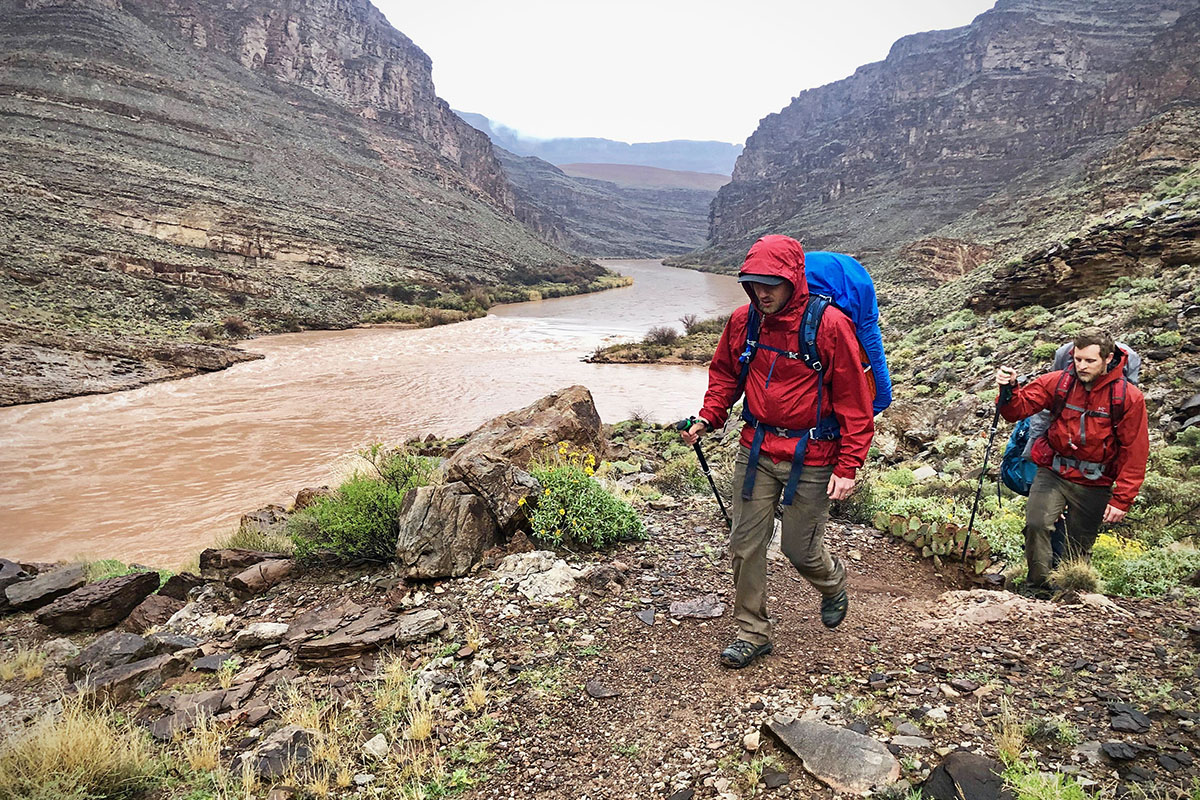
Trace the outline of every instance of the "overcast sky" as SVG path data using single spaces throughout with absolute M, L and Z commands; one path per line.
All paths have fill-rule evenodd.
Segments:
M 436 92 L 456 109 L 479 113 L 534 137 L 595 136 L 630 142 L 676 139 L 709 139 L 741 143 L 753 132 L 761 118 L 784 107 L 800 91 L 846 77 L 862 64 L 883 59 L 896 39 L 909 33 L 962 26 L 993 5 L 994 0 L 826 0 L 819 2 L 772 0 L 528 0 L 373 0 L 392 23 L 432 57 Z

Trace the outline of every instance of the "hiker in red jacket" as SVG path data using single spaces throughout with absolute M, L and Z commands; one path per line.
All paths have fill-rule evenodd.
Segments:
M 844 619 L 848 605 L 845 568 L 826 548 L 823 539 L 831 499 L 846 499 L 854 489 L 857 469 L 863 465 L 873 434 L 873 395 L 863 369 L 854 325 L 844 313 L 831 306 L 824 311 L 815 346 L 823 368 L 820 373 L 798 357 L 801 321 L 809 298 L 801 243 L 784 235 L 764 236 L 752 246 L 740 270 L 739 280 L 762 317 L 761 327 L 745 380 L 744 424 L 734 477 L 733 524 L 729 543 L 736 590 L 734 612 L 739 638 L 721 652 L 721 662 L 737 669 L 772 651 L 771 628 L 767 612 L 767 552 L 773 533 L 776 507 L 783 495 L 781 550 L 796 568 L 822 594 L 821 619 L 831 629 Z M 694 444 L 702 433 L 724 427 L 730 408 L 742 394 L 740 357 L 747 352 L 749 305 L 735 310 L 722 333 L 709 369 L 709 385 L 698 421 L 681 434 L 687 444 Z
M 1073 366 L 1040 376 L 1023 387 L 1016 387 L 1016 371 L 1004 366 L 997 370 L 997 384 L 1014 386 L 1013 398 L 999 409 L 1006 420 L 1015 421 L 1046 409 L 1053 415 L 1046 433 L 1035 441 L 1030 455 L 1039 468 L 1030 490 L 1026 515 L 1025 547 L 1028 570 L 1027 583 L 1036 594 L 1048 595 L 1052 555 L 1050 539 L 1055 523 L 1067 508 L 1067 558 L 1089 558 L 1101 523 L 1114 523 L 1123 520 L 1144 479 L 1149 449 L 1147 415 L 1143 393 L 1124 377 L 1125 351 L 1116 348 L 1112 336 L 1097 328 L 1086 328 L 1074 339 Z

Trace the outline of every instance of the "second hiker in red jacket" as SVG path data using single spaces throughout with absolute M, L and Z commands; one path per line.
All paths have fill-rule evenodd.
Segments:
M 1143 393 L 1123 376 L 1124 351 L 1117 349 L 1111 336 L 1097 328 L 1087 328 L 1075 338 L 1072 367 L 1040 376 L 1023 387 L 1016 387 L 1012 399 L 998 409 L 1005 419 L 1013 422 L 1043 410 L 1049 410 L 1053 418 L 1045 434 L 1034 442 L 1031 455 L 1039 469 L 1030 490 L 1026 516 L 1027 584 L 1036 591 L 1048 592 L 1051 563 L 1050 535 L 1058 518 L 1067 510 L 1067 558 L 1089 558 L 1101 523 L 1122 521 L 1144 481 L 1149 448 L 1147 413 Z M 997 372 L 998 385 L 1016 384 L 1016 372 L 1003 366 Z
M 825 309 L 815 342 L 821 365 L 820 373 L 799 358 L 801 323 L 809 298 L 801 243 L 786 236 L 772 235 L 759 239 L 750 249 L 738 276 L 761 320 L 745 379 L 744 422 L 734 478 L 733 523 L 730 544 L 735 586 L 734 616 L 738 626 L 738 640 L 722 651 L 721 661 L 729 667 L 739 668 L 772 651 L 770 623 L 767 612 L 767 550 L 773 535 L 775 508 L 783 496 L 781 550 L 796 568 L 822 595 L 821 618 L 826 627 L 836 627 L 844 618 L 848 605 L 845 568 L 826 549 L 823 536 L 831 499 L 844 499 L 853 491 L 857 470 L 865 461 L 873 434 L 873 394 L 863 369 L 854 324 L 834 306 Z M 730 407 L 742 393 L 740 358 L 747 350 L 751 306 L 736 309 L 723 331 L 709 369 L 709 384 L 698 422 L 682 434 L 687 444 L 694 444 L 702 433 L 725 425 Z

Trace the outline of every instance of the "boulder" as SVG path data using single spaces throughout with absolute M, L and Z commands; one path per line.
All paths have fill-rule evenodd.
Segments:
M 123 629 L 137 633 L 141 633 L 149 628 L 163 625 L 179 610 L 184 606 L 184 601 L 160 594 L 150 594 L 136 607 L 130 613 L 122 625 Z
M 421 487 L 407 494 L 400 511 L 396 556 L 406 578 L 423 579 L 464 576 L 497 540 L 498 528 L 487 504 L 463 482 Z
M 535 602 L 543 602 L 574 591 L 575 581 L 574 573 L 565 561 L 559 560 L 547 571 L 531 574 L 519 582 L 516 589 L 529 600 Z
M 202 551 L 199 558 L 199 564 L 202 577 L 210 580 L 223 579 L 228 576 L 241 572 L 253 565 L 266 560 L 279 559 L 281 554 L 236 548 L 216 549 L 209 548 Z
M 6 559 L 0 558 L 0 612 L 8 608 L 8 602 L 5 591 L 10 585 L 30 579 L 30 574 L 19 564 Z
M 288 623 L 256 622 L 249 625 L 235 635 L 233 643 L 234 648 L 240 650 L 257 649 L 280 641 L 288 631 L 289 627 Z
M 272 504 L 243 515 L 240 521 L 240 529 L 262 533 L 280 533 L 286 524 L 290 514 L 281 506 Z
M 166 680 L 182 674 L 188 662 L 181 655 L 170 653 L 151 657 L 92 674 L 74 684 L 74 689 L 86 698 L 94 698 L 118 705 L 139 694 L 149 693 L 161 687 Z
M 584 386 L 572 386 L 549 395 L 527 407 L 493 419 L 469 435 L 467 442 L 442 466 L 448 482 L 462 481 L 486 501 L 503 533 L 510 533 L 522 520 L 520 500 L 540 491 L 538 484 L 526 470 L 535 457 L 560 442 L 566 442 L 579 451 L 599 454 L 603 446 L 602 426 L 590 392 Z
M 297 767 L 309 762 L 313 757 L 311 744 L 315 734 L 296 725 L 288 725 L 272 733 L 256 749 L 241 754 L 235 761 L 235 774 L 241 774 L 244 764 L 249 762 L 251 770 L 262 779 L 269 781 L 293 771 Z
M 932 800 L 1013 800 L 1014 794 L 1006 787 L 1002 775 L 1005 767 L 998 761 L 967 751 L 959 750 L 949 754 L 941 764 L 936 767 L 921 786 L 923 796 Z
M 336 493 L 328 486 L 320 486 L 301 489 L 297 494 L 293 506 L 293 511 L 300 511 L 314 504 L 319 498 L 326 497 L 332 497 Z
M 205 583 L 204 579 L 191 573 L 184 572 L 172 575 L 159 590 L 159 595 L 182 601 L 187 601 L 190 590 Z
M 158 588 L 160 579 L 156 572 L 141 572 L 111 578 L 87 585 L 61 597 L 38 611 L 36 615 L 38 622 L 54 630 L 67 633 L 84 630 L 94 630 L 110 627 L 125 619 L 135 607 Z
M 244 597 L 265 591 L 291 573 L 295 565 L 293 559 L 281 558 L 274 558 L 259 562 L 238 573 L 227 579 L 227 585 L 235 592 Z
M 25 610 L 39 608 L 49 604 L 58 598 L 76 590 L 86 583 L 85 566 L 80 564 L 41 573 L 32 579 L 10 584 L 4 590 L 9 605 L 15 610 Z
M 807 771 L 836 792 L 866 796 L 872 792 L 873 787 L 895 783 L 900 774 L 900 764 L 884 745 L 871 738 L 847 729 L 809 720 L 789 720 L 778 715 L 766 724 L 767 730 L 786 748 L 798 757 Z
M 90 673 L 97 673 L 149 657 L 154 653 L 155 647 L 154 643 L 134 633 L 118 631 L 110 631 L 103 634 L 81 651 L 65 665 L 67 679 L 74 682 Z

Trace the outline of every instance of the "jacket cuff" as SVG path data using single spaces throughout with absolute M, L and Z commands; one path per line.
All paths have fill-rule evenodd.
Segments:
M 836 465 L 833 471 L 833 474 L 841 478 L 847 478 L 852 480 L 856 480 L 857 467 L 848 467 L 840 465 Z
M 1127 512 L 1131 506 L 1133 501 L 1132 500 L 1128 501 L 1120 500 L 1114 497 L 1110 497 L 1108 504 L 1123 511 Z

